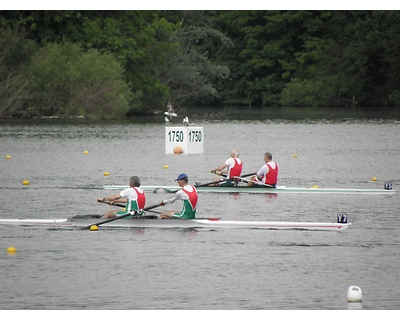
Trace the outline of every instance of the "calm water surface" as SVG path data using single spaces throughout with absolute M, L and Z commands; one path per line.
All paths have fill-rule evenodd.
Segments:
M 0 226 L 0 310 L 105 310 L 350 310 L 400 310 L 400 248 L 399 195 L 307 195 L 201 194 L 198 206 L 198 217 L 215 216 L 225 219 L 283 221 L 335 222 L 337 213 L 347 213 L 352 226 L 341 233 L 331 232 L 284 231 L 240 229 L 207 230 L 163 229 L 123 230 L 101 229 L 97 232 L 77 230 L 60 230 L 36 227 Z M 245 174 L 256 170 L 263 164 L 263 153 L 269 150 L 280 167 L 279 185 L 360 188 L 383 188 L 384 182 L 392 182 L 396 190 L 400 184 L 400 124 L 399 120 L 363 119 L 335 119 L 283 120 L 279 119 L 245 120 L 198 119 L 196 125 L 204 127 L 204 154 L 165 155 L 165 125 L 162 120 L 97 123 L 71 123 L 44 121 L 0 122 L 0 191 L 1 195 L 0 218 L 62 218 L 84 213 L 103 213 L 109 208 L 96 203 L 96 198 L 118 193 L 101 188 L 107 184 L 126 184 L 130 175 L 139 175 L 143 185 L 171 185 L 178 174 L 185 171 L 192 182 L 210 182 L 214 177 L 209 171 L 226 160 L 232 148 L 239 148 Z M 362 304 L 347 304 L 347 289 L 352 285 L 360 286 L 364 295 Z M 155 204 L 169 195 L 148 193 L 148 205 Z M 6 253 L 10 245 L 18 249 L 15 255 Z M 31 181 L 28 187 L 21 184 L 24 179 Z M 181 204 L 172 204 L 169 208 L 179 208 Z

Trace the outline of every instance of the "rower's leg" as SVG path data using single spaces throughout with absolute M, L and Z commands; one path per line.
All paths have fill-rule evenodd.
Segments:
M 110 211 L 106 212 L 107 213 L 103 215 L 102 218 L 113 218 L 117 216 L 117 212 L 120 210 L 108 210 Z
M 175 214 L 175 211 L 164 211 L 164 213 L 163 211 L 159 217 L 159 219 L 172 219 L 174 214 Z
M 256 180 L 256 176 L 252 176 L 250 180 L 248 181 L 247 186 L 248 187 L 253 187 L 254 185 L 254 181 Z

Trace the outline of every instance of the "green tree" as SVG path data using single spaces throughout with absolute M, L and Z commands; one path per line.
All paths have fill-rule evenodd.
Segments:
M 195 105 L 208 105 L 218 99 L 218 92 L 221 81 L 229 76 L 229 68 L 221 64 L 212 61 L 213 52 L 218 47 L 229 47 L 232 43 L 224 34 L 215 28 L 212 18 L 213 12 L 197 11 L 180 11 L 178 12 L 166 12 L 164 16 L 168 16 L 176 26 L 175 29 L 174 41 L 179 45 L 179 50 L 173 57 L 169 64 L 160 69 L 160 81 L 168 86 L 170 94 L 170 100 L 176 107 Z
M 353 107 L 384 107 L 390 105 L 398 105 L 399 72 L 398 67 L 400 63 L 399 46 L 398 23 L 400 16 L 398 12 L 386 11 L 334 11 L 329 13 L 321 12 L 329 17 L 321 28 L 321 34 L 319 38 L 314 40 L 315 46 L 306 41 L 305 50 L 296 54 L 298 66 L 292 77 L 282 93 L 282 104 L 290 105 L 332 106 Z
M 173 58 L 178 49 L 178 44 L 171 42 L 174 32 L 173 25 L 165 19 L 160 17 L 158 11 L 95 11 L 6 11 L 0 12 L 0 21 L 11 26 L 22 25 L 27 31 L 28 37 L 35 40 L 41 47 L 49 43 L 55 43 L 72 42 L 87 50 L 95 49 L 102 53 L 112 54 L 124 68 L 125 81 L 134 95 L 130 103 L 130 113 L 145 112 L 155 106 L 159 108 L 169 97 L 168 87 L 159 80 L 159 68 L 164 68 Z
M 323 22 L 318 12 L 308 11 L 222 11 L 218 17 L 219 26 L 231 37 L 234 43 L 234 50 L 221 51 L 219 60 L 226 59 L 229 63 L 229 68 L 234 71 L 229 83 L 225 83 L 224 98 L 229 102 L 229 95 L 232 95 L 231 101 L 252 106 L 258 106 L 279 105 L 282 91 L 290 80 L 297 69 L 296 54 L 303 51 L 306 41 L 311 41 L 318 35 L 319 29 Z
M 34 41 L 40 46 L 43 46 L 48 43 L 56 42 L 60 42 L 64 40 L 71 40 L 82 32 L 82 16 L 80 11 L 68 10 L 4 10 L 0 12 L 0 24 L 7 27 L 19 30 L 24 30 L 25 36 Z
M 31 57 L 36 50 L 36 46 L 33 41 L 24 39 L 23 33 L 7 28 L 0 27 L 0 117 L 10 117 L 14 115 L 20 115 L 24 112 L 26 100 L 30 98 L 29 82 L 25 74 L 25 69 L 30 63 Z
M 79 42 L 87 48 L 95 48 L 99 50 L 113 53 L 125 70 L 126 81 L 134 94 L 135 98 L 131 103 L 133 107 L 131 111 L 139 111 L 146 112 L 154 108 L 159 109 L 169 97 L 168 87 L 160 81 L 160 69 L 170 64 L 178 49 L 178 45 L 172 41 L 174 33 L 173 25 L 163 18 L 159 16 L 157 11 L 118 11 L 116 12 L 89 12 L 83 18 L 83 27 Z
M 123 69 L 112 54 L 100 53 L 94 49 L 84 51 L 78 45 L 70 43 L 59 44 L 51 43 L 40 49 L 34 57 L 28 71 L 33 97 L 28 102 L 38 115 L 79 116 L 91 118 L 117 118 L 124 117 L 129 108 L 129 104 L 132 94 L 129 90 L 123 78 Z

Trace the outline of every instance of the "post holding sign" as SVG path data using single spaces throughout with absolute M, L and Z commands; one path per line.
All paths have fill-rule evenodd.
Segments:
M 166 154 L 176 153 L 177 147 L 181 149 L 183 154 L 190 154 L 203 153 L 204 131 L 202 127 L 181 126 L 183 127 L 165 127 L 165 150 Z

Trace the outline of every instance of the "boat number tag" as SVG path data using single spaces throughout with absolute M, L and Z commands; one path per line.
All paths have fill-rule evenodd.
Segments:
M 388 190 L 392 190 L 392 184 L 390 181 L 389 183 L 385 183 L 384 185 L 384 189 Z
M 347 223 L 347 214 L 338 214 L 337 217 L 337 222 L 340 223 Z

